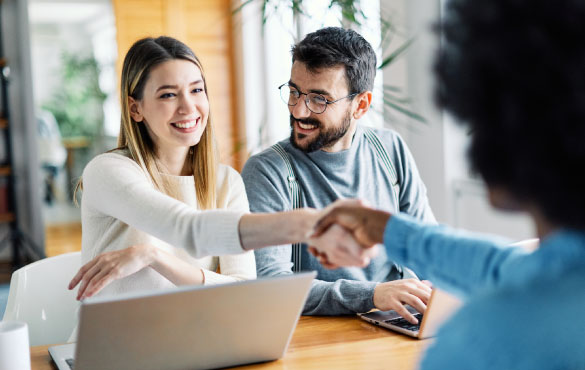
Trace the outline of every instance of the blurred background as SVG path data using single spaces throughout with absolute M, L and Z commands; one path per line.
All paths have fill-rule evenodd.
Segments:
M 440 18 L 444 1 L 431 0 L 78 0 L 5 0 L 0 3 L 1 18 L 2 112 L 0 123 L 0 272 L 0 282 L 7 281 L 13 268 L 38 258 L 81 249 L 80 210 L 73 203 L 73 190 L 86 163 L 94 156 L 115 147 L 119 126 L 119 74 L 123 57 L 133 42 L 144 36 L 171 35 L 188 44 L 202 61 L 208 84 L 211 108 L 222 161 L 240 170 L 248 157 L 289 135 L 288 110 L 279 98 L 277 87 L 288 80 L 291 66 L 290 47 L 307 33 L 325 26 L 351 27 L 361 33 L 377 50 L 380 65 L 375 86 L 373 107 L 362 124 L 396 129 L 408 143 L 427 187 L 431 205 L 439 222 L 476 231 L 502 234 L 515 241 L 535 235 L 525 216 L 498 212 L 489 208 L 483 184 L 470 173 L 465 156 L 467 136 L 452 119 L 434 107 L 432 68 L 434 51 L 440 46 L 440 36 L 433 31 L 433 26 Z

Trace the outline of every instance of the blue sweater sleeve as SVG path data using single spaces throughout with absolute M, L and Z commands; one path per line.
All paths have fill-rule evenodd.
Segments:
M 471 300 L 440 329 L 437 339 L 425 354 L 421 364 L 421 370 L 461 369 L 487 370 L 492 369 L 585 369 L 585 343 L 582 339 L 585 326 L 585 319 L 582 314 L 585 306 L 585 298 L 581 293 L 585 277 L 582 267 L 573 270 L 565 264 L 565 270 L 561 273 L 544 274 L 539 277 L 532 278 L 524 284 L 508 286 L 480 293 Z M 563 246 L 555 245 L 553 249 L 557 250 Z
M 479 288 L 487 288 L 497 286 L 501 283 L 502 277 L 511 274 L 526 253 L 523 249 L 505 246 L 504 242 L 491 239 L 479 235 L 452 230 L 443 226 L 423 224 L 404 214 L 398 214 L 391 217 L 386 227 L 384 235 L 384 246 L 389 257 L 398 262 L 403 264 L 424 276 L 433 282 L 459 294 L 466 295 Z

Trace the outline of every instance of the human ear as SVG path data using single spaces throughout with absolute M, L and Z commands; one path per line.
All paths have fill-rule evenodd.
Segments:
M 368 111 L 372 101 L 372 92 L 370 91 L 366 91 L 361 93 L 356 96 L 355 101 L 357 103 L 357 107 L 354 111 L 353 114 L 353 118 L 357 120 L 361 118 Z
M 128 102 L 129 112 L 132 119 L 136 122 L 142 122 L 144 118 L 141 111 L 141 107 L 138 101 L 131 97 L 128 97 Z

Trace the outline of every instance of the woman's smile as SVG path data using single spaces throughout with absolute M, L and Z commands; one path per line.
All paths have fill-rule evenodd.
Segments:
M 199 116 L 199 118 L 188 120 L 184 120 L 173 122 L 170 125 L 178 131 L 184 133 L 190 133 L 196 130 L 198 125 L 200 122 L 201 118 Z

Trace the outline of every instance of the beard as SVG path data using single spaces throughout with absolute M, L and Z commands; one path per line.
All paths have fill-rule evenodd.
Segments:
M 290 118 L 291 132 L 290 141 L 293 146 L 294 147 L 306 153 L 310 153 L 333 145 L 343 137 L 348 132 L 351 122 L 351 111 L 348 109 L 340 125 L 331 128 L 327 130 L 321 130 L 322 124 L 319 120 L 310 118 L 302 119 L 296 119 L 291 113 Z M 295 133 L 294 128 L 295 122 L 298 122 L 315 126 L 319 131 L 318 135 L 311 141 L 303 145 L 298 142 L 308 136 L 301 133 Z

